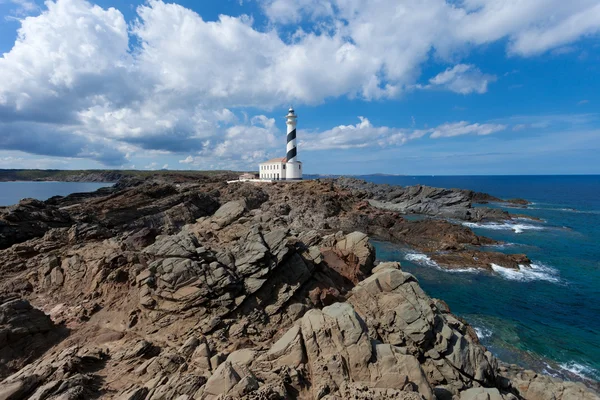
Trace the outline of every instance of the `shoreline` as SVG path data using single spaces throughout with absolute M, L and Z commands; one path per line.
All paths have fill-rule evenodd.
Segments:
M 43 293 L 47 310 L 54 309 L 53 304 L 63 304 L 64 310 L 55 315 L 56 320 L 83 329 L 89 321 L 98 320 L 93 315 L 112 315 L 131 301 L 139 304 L 132 330 L 140 334 L 139 329 L 169 329 L 147 321 L 154 315 L 190 315 L 182 320 L 197 318 L 185 302 L 194 301 L 195 286 L 183 286 L 168 295 L 151 286 L 139 286 L 146 278 L 131 259 L 140 259 L 142 267 L 152 262 L 159 266 L 149 271 L 160 271 L 160 263 L 174 256 L 165 254 L 169 241 L 191 244 L 193 250 L 176 255 L 193 263 L 205 260 L 207 267 L 214 262 L 237 279 L 242 270 L 253 273 L 239 283 L 248 292 L 238 299 L 222 299 L 229 309 L 227 331 L 235 330 L 246 314 L 239 307 L 255 310 L 253 297 L 264 283 L 264 279 L 278 281 L 277 269 L 256 270 L 253 261 L 241 270 L 237 263 L 229 265 L 228 256 L 220 255 L 225 250 L 254 257 L 259 265 L 266 252 L 276 259 L 287 258 L 294 247 L 306 264 L 316 265 L 305 278 L 295 278 L 286 284 L 308 310 L 324 310 L 323 306 L 350 301 L 353 307 L 366 307 L 346 295 L 380 274 L 399 275 L 374 265 L 367 268 L 369 257 L 375 257 L 374 251 L 358 248 L 352 232 L 365 229 L 371 238 L 388 237 L 397 242 L 408 240 L 422 249 L 428 248 L 466 254 L 465 244 L 488 245 L 494 243 L 476 235 L 469 228 L 438 220 L 409 221 L 394 212 L 373 207 L 359 193 L 349 192 L 343 180 L 308 181 L 295 185 L 278 185 L 258 186 L 250 184 L 228 185 L 219 178 L 198 183 L 188 181 L 176 187 L 159 179 L 125 182 L 106 195 L 92 193 L 55 199 L 34 210 L 20 209 L 38 220 L 41 212 L 55 224 L 34 232 L 19 231 L 20 239 L 14 243 L 5 242 L 0 254 L 8 280 L 2 284 L 2 290 L 15 286 L 22 278 L 33 287 L 22 292 L 35 304 L 40 304 L 38 296 Z M 95 300 L 101 302 L 98 309 L 85 311 L 82 317 L 73 318 L 75 310 L 66 304 L 74 301 L 73 294 L 85 289 L 78 286 L 94 277 L 85 272 L 78 281 L 69 279 L 70 262 L 96 265 L 98 258 L 113 264 L 114 279 L 105 275 L 100 286 L 105 294 Z M 42 278 L 28 278 L 16 267 L 25 258 L 30 268 L 41 268 L 48 254 L 56 254 L 60 276 L 54 272 L 48 275 L 48 287 Z M 287 300 L 280 304 L 278 300 L 268 300 L 282 309 L 267 317 L 266 326 L 253 333 L 246 332 L 249 338 L 266 334 L 268 330 L 287 326 Z M 123 295 L 132 300 L 110 304 L 110 293 L 116 289 L 123 278 L 134 283 Z M 223 315 L 217 323 L 203 317 L 200 330 L 209 338 L 225 322 Z M 453 204 L 451 212 L 471 218 L 499 216 L 495 211 L 472 214 Z M 464 191 L 449 191 L 451 200 L 465 195 Z M 449 210 L 441 202 L 441 207 L 427 209 L 444 214 Z M 368 323 L 367 315 L 375 310 L 370 309 L 357 312 Z M 271 292 L 261 294 L 267 299 L 285 292 Z M 256 254 L 256 239 L 266 249 Z M 333 274 L 326 278 L 311 278 L 312 274 Z M 508 369 L 489 373 L 507 374 L 516 379 Z M 450 390 L 460 392 L 469 388 L 457 385 Z M 339 230 L 347 234 L 326 234 L 320 232 Z M 146 340 L 156 340 L 153 335 L 145 334 Z M 296 279 L 308 279 L 298 287 Z M 56 282 L 65 288 L 56 292 Z M 122 318 L 130 318 L 124 307 Z M 310 295 L 313 283 L 318 291 Z M 497 388 L 510 393 L 513 388 Z M 450 319 L 449 310 L 441 313 Z M 340 274 L 346 277 L 338 282 Z

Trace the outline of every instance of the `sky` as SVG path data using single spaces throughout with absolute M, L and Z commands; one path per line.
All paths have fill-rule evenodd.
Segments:
M 87 169 L 212 169 L 257 170 L 259 162 L 285 155 L 285 114 L 292 105 L 298 116 L 298 155 L 306 174 L 362 174 L 379 173 L 417 175 L 542 174 L 600 174 L 600 0 L 217 0 L 167 2 L 155 0 L 129 2 L 121 0 L 0 0 L 0 168 Z

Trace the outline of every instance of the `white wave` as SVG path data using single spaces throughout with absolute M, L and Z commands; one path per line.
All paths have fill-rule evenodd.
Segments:
M 504 242 L 502 243 L 492 244 L 486 245 L 483 247 L 488 248 L 501 249 L 510 247 L 519 246 L 523 246 L 520 244 L 509 242 Z
M 578 376 L 584 379 L 598 379 L 599 373 L 594 369 L 588 366 L 574 362 L 567 362 L 569 363 L 558 364 L 562 369 Z
M 521 233 L 527 230 L 542 230 L 546 228 L 536 225 L 527 224 L 510 222 L 500 223 L 483 223 L 463 222 L 463 225 L 472 228 L 478 228 L 496 230 L 512 230 L 516 233 Z
M 562 208 L 542 207 L 528 207 L 528 209 L 535 210 L 551 211 L 560 212 L 574 213 L 581 214 L 600 214 L 600 210 L 580 210 L 572 208 Z
M 479 339 L 482 340 L 491 337 L 493 333 L 490 329 L 477 327 L 473 327 Z
M 420 264 L 435 267 L 439 267 L 439 265 L 428 256 L 424 254 L 420 253 L 407 253 L 404 257 L 406 260 L 414 262 Z
M 493 263 L 490 264 L 493 270 L 505 279 L 526 282 L 536 280 L 542 280 L 556 283 L 561 281 L 557 276 L 559 271 L 541 264 L 533 264 L 529 267 L 523 265 L 519 265 L 519 271 L 511 268 L 506 268 Z
M 436 268 L 445 272 L 454 273 L 478 273 L 479 271 L 473 268 L 460 268 L 448 269 L 440 267 L 437 263 L 428 256 L 424 254 L 420 253 L 408 253 L 404 255 L 404 259 L 422 265 Z

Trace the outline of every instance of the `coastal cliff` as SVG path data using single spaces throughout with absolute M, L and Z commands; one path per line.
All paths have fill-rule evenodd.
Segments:
M 502 363 L 480 344 L 475 331 L 441 300 L 429 298 L 413 275 L 403 271 L 399 262 L 379 263 L 369 237 L 393 242 L 424 251 L 445 268 L 471 267 L 489 270 L 492 263 L 509 268 L 528 267 L 528 256 L 484 251 L 481 246 L 496 243 L 473 233 L 468 227 L 439 218 L 408 220 L 402 214 L 414 213 L 470 221 L 493 221 L 512 217 L 492 209 L 472 208 L 473 202 L 487 197 L 466 191 L 417 188 L 391 194 L 388 190 L 345 179 L 266 184 L 239 183 L 227 185 L 219 176 L 197 181 L 168 182 L 161 177 L 121 180 L 115 187 L 90 194 L 78 194 L 41 202 L 30 200 L 0 210 L 0 356 L 0 399 L 85 399 L 89 398 L 138 399 L 455 399 L 598 399 L 597 395 L 583 384 L 563 381 Z

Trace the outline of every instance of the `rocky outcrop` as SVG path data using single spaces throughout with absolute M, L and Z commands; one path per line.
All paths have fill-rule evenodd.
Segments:
M 26 300 L 16 297 L 0 297 L 0 378 L 4 378 L 11 373 L 16 371 L 54 345 L 63 333 L 46 314 L 35 308 Z
M 455 394 L 475 384 L 489 387 L 494 386 L 497 363 L 494 357 L 480 345 L 473 330 L 450 314 L 445 307 L 441 306 L 424 293 L 413 276 L 396 268 L 382 268 L 354 288 L 349 301 L 364 319 L 372 335 L 385 343 L 402 348 L 404 352 L 420 360 L 430 383 L 437 391 Z
M 26 199 L 13 206 L 4 208 L 0 208 L 0 250 L 15 244 L 37 237 L 43 236 L 49 229 L 54 228 L 67 227 L 71 225 L 73 221 L 70 215 L 56 207 L 49 206 L 40 201 L 32 199 Z
M 471 221 L 494 221 L 511 219 L 510 214 L 503 210 L 481 207 L 473 208 L 471 203 L 496 201 L 503 202 L 503 200 L 488 195 L 467 190 L 435 188 L 421 185 L 403 187 L 386 185 L 379 185 L 352 178 L 339 178 L 335 183 L 341 187 L 352 190 L 355 194 L 367 198 L 370 204 L 375 207 L 404 214 L 417 214 Z
M 470 325 L 453 315 L 442 301 L 427 297 L 413 275 L 402 271 L 399 263 L 377 263 L 370 236 L 400 243 L 429 252 L 440 264 L 481 266 L 484 262 L 526 264 L 527 259 L 476 250 L 478 245 L 490 243 L 465 227 L 441 220 L 409 221 L 394 212 L 377 209 L 362 199 L 328 181 L 265 185 L 206 183 L 161 184 L 145 182 L 119 189 L 106 196 L 92 196 L 80 202 L 70 198 L 40 205 L 64 212 L 73 221 L 67 226 L 47 229 L 42 237 L 33 237 L 1 251 L 0 315 L 1 399 L 69 399 L 92 398 L 160 400 L 223 399 L 475 399 L 570 398 L 597 399 L 596 395 L 580 384 L 565 382 L 501 364 L 479 341 Z

